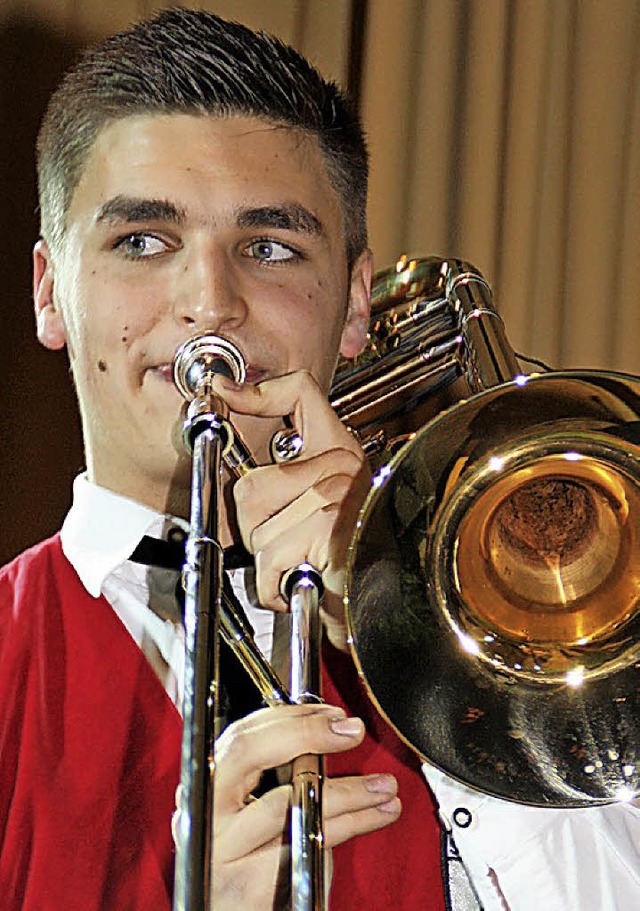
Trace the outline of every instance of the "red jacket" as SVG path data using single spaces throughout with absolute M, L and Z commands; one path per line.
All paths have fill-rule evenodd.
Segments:
M 170 825 L 179 770 L 181 719 L 148 663 L 104 598 L 94 599 L 86 591 L 63 554 L 58 535 L 22 555 L 0 572 L 0 895 L 3 909 L 12 911 L 170 911 L 174 856 Z M 379 832 L 356 839 L 335 850 L 331 911 L 439 911 L 444 908 L 439 856 L 439 832 L 432 800 L 412 756 L 373 710 L 347 657 L 327 649 L 324 698 L 366 718 L 369 733 L 359 749 L 328 759 L 330 775 L 390 771 L 399 778 L 404 810 L 400 821 Z

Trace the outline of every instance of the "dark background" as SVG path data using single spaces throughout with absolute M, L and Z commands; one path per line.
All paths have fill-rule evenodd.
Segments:
M 37 344 L 31 295 L 31 249 L 38 236 L 37 202 L 33 152 L 39 123 L 48 98 L 66 67 L 74 60 L 80 48 L 72 39 L 33 23 L 14 18 L 0 29 L 0 132 L 3 148 L 0 177 L 4 231 L 0 273 L 3 315 L 0 325 L 0 359 L 2 382 L 0 421 L 2 440 L 0 451 L 0 565 L 31 543 L 56 530 L 70 502 L 71 481 L 83 464 L 79 424 L 65 352 L 51 353 Z

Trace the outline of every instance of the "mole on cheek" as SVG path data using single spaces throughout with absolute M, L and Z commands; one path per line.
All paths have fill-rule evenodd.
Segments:
M 103 373 L 107 371 L 107 363 L 102 359 L 98 361 L 97 366 L 99 371 Z

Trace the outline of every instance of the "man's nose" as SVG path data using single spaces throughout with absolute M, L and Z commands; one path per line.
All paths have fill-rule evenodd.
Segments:
M 238 272 L 223 254 L 208 252 L 191 257 L 184 265 L 175 299 L 174 310 L 176 319 L 183 324 L 194 329 L 207 329 L 215 332 L 235 328 L 243 323 L 247 314 L 247 305 Z

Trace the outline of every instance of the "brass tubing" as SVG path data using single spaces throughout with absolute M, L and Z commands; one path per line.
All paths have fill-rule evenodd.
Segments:
M 271 707 L 279 705 L 292 703 L 289 693 L 271 665 L 264 657 L 255 642 L 251 630 L 235 610 L 233 605 L 223 592 L 220 620 L 220 634 L 243 665 L 266 704 Z
M 447 274 L 446 287 L 447 298 L 458 315 L 460 327 L 465 336 L 468 359 L 468 373 L 472 391 L 479 392 L 514 379 L 520 372 L 515 354 L 506 337 L 503 322 L 493 306 L 491 290 L 484 278 L 476 268 L 470 264 L 459 260 L 451 260 Z
M 521 372 L 514 352 L 507 339 L 501 318 L 493 307 L 491 290 L 480 272 L 471 264 L 462 260 L 430 258 L 410 261 L 403 257 L 395 266 L 375 277 L 372 292 L 372 313 L 367 347 L 355 363 L 340 360 L 329 399 L 340 419 L 357 432 L 366 451 L 374 453 L 386 444 L 375 441 L 368 431 L 374 425 L 376 440 L 388 440 L 391 449 L 395 440 L 380 432 L 380 425 L 396 416 L 415 411 L 417 404 L 445 384 L 451 384 L 458 378 L 464 378 L 467 396 L 514 379 Z
M 413 348 L 394 359 L 392 363 L 388 364 L 384 373 L 379 371 L 367 382 L 362 380 L 358 388 L 339 394 L 331 394 L 331 404 L 341 420 L 356 429 L 371 422 L 367 415 L 373 410 L 375 420 L 379 420 L 382 410 L 380 406 L 387 402 L 390 406 L 382 413 L 394 414 L 394 406 L 408 392 L 420 388 L 422 397 L 426 396 L 445 374 L 452 372 L 456 374 L 460 373 L 460 357 L 462 338 L 455 335 L 436 345 L 422 343 L 417 351 Z
M 193 462 L 190 534 L 187 543 L 187 556 L 183 577 L 185 584 L 185 674 L 180 792 L 176 830 L 175 880 L 173 905 L 174 911 L 208 911 L 210 904 L 210 858 L 213 851 L 211 818 L 214 792 L 213 753 L 214 727 L 217 703 L 218 660 L 220 602 L 222 579 L 222 552 L 217 540 L 221 438 L 208 426 L 193 440 Z
M 323 820 L 322 815 L 322 797 L 324 774 L 323 756 L 308 754 L 294 759 L 292 771 L 291 839 L 291 911 L 326 911 Z M 320 573 L 309 564 L 300 564 L 285 575 L 282 585 L 283 592 L 290 608 L 291 622 L 290 648 L 291 652 L 291 668 L 290 687 L 292 700 L 301 705 L 320 702 L 321 672 L 321 625 L 319 607 L 323 587 Z

